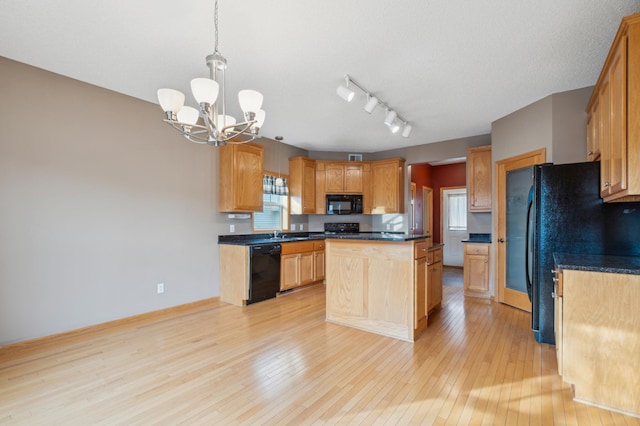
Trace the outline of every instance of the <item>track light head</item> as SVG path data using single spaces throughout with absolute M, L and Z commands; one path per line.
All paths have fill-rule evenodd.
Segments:
M 407 123 L 404 128 L 402 134 L 403 137 L 408 138 L 410 135 L 412 130 L 412 126 L 411 125 Z
M 387 113 L 384 122 L 387 126 L 391 126 L 396 118 L 397 117 L 397 113 L 395 111 L 387 109 Z
M 363 108 L 366 112 L 370 114 L 374 111 L 377 106 L 379 101 L 378 100 L 375 96 L 371 96 L 370 94 L 367 94 L 367 102 Z
M 337 89 L 337 94 L 344 100 L 348 102 L 350 102 L 354 99 L 355 92 L 347 87 L 340 85 Z

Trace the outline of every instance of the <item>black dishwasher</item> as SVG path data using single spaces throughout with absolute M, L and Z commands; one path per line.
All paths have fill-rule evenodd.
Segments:
M 280 289 L 280 266 L 281 244 L 264 244 L 258 245 L 250 246 L 250 269 L 249 298 L 246 303 L 250 304 L 276 297 L 277 293 Z

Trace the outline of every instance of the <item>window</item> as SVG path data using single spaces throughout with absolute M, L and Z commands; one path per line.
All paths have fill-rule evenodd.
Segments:
M 447 195 L 448 207 L 448 230 L 467 230 L 467 198 L 466 193 L 453 193 Z
M 282 231 L 288 229 L 289 215 L 288 216 L 289 203 L 287 179 L 265 174 L 263 177 L 263 211 L 254 213 L 253 216 L 253 227 L 254 231 Z

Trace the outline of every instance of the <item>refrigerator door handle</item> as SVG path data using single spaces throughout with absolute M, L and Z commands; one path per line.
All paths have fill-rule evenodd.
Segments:
M 528 296 L 530 301 L 532 301 L 532 280 L 529 271 L 529 260 L 530 244 L 534 243 L 530 239 L 530 223 L 533 205 L 533 192 L 534 188 L 532 187 L 529 191 L 526 223 L 525 246 L 525 267 L 527 290 Z

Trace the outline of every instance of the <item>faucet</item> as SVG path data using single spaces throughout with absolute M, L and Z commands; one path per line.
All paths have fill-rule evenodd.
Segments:
M 278 238 L 278 232 L 277 230 L 273 232 L 273 237 L 274 239 Z

